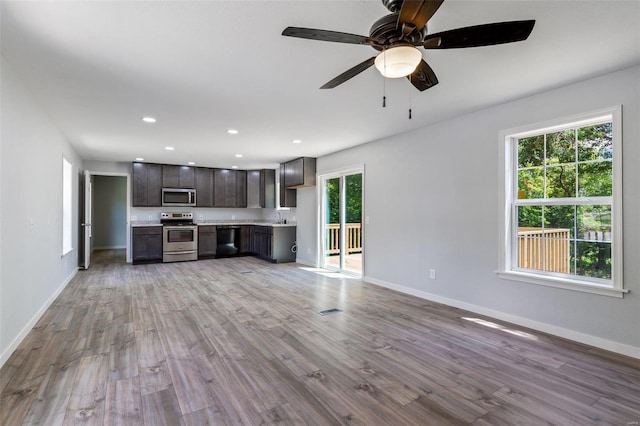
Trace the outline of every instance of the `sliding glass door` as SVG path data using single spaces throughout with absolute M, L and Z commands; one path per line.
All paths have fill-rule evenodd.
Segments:
M 322 177 L 322 225 L 321 230 L 322 252 L 322 267 L 361 275 L 363 271 L 362 261 L 363 253 L 362 213 L 363 197 L 363 177 L 362 168 L 355 169 Z

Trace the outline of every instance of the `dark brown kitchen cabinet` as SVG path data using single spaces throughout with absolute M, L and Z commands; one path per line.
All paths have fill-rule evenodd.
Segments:
M 295 262 L 296 255 L 293 249 L 296 239 L 296 226 L 275 227 L 261 226 L 255 226 L 253 232 L 253 249 L 254 255 L 265 260 L 276 263 Z
M 275 170 L 271 169 L 264 169 L 260 170 L 253 170 L 247 171 L 247 208 L 275 208 Z
M 158 164 L 142 163 L 133 162 L 132 165 L 132 203 L 133 207 L 161 207 L 162 183 L 162 165 Z
M 195 170 L 195 178 L 196 200 L 196 207 L 214 207 L 214 169 L 198 167 Z
M 284 178 L 285 188 L 292 189 L 313 186 L 315 186 L 316 180 L 315 173 L 316 175 L 316 159 L 309 157 L 303 157 L 284 163 Z
M 246 191 L 247 176 L 246 171 L 225 169 L 214 169 L 214 207 L 246 207 L 247 204 Z
M 214 207 L 235 207 L 235 197 L 236 175 L 234 170 L 226 169 L 214 169 Z
M 297 194 L 296 189 L 289 189 L 285 187 L 285 165 L 284 163 L 280 165 L 280 184 L 279 189 L 280 207 L 296 207 L 297 198 Z
M 265 260 L 271 260 L 272 250 L 272 227 L 258 226 L 254 226 L 253 243 L 253 250 L 255 255 Z
M 190 166 L 166 165 L 162 165 L 162 187 L 167 188 L 195 189 L 195 168 Z
M 198 259 L 213 258 L 216 254 L 217 240 L 216 225 L 198 225 Z
M 235 203 L 235 207 L 242 208 L 247 208 L 247 171 L 243 170 L 235 170 L 236 176 L 236 186 Z
M 160 226 L 152 226 L 148 227 L 132 227 L 132 260 L 133 264 L 146 263 L 162 262 L 163 256 L 163 228 Z
M 253 253 L 253 238 L 254 226 L 250 225 L 241 225 L 240 228 L 240 236 L 239 253 L 244 254 Z

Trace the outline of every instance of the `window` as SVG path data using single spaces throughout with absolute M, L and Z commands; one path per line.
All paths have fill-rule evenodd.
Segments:
M 502 135 L 505 168 L 504 183 L 504 232 L 501 271 L 506 278 L 621 297 L 624 291 L 622 286 L 621 159 L 621 128 L 620 107 L 576 117 L 507 132 Z
M 62 162 L 62 172 L 63 177 L 62 182 L 62 232 L 62 256 L 66 255 L 73 249 L 72 244 L 72 187 L 73 181 L 72 164 L 63 157 Z

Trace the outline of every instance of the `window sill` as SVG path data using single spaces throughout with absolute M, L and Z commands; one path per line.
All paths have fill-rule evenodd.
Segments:
M 61 256 L 62 258 L 66 256 L 68 254 L 73 251 L 73 248 L 71 247 L 69 248 L 67 248 L 63 249 Z
M 619 298 L 623 298 L 625 293 L 629 293 L 629 290 L 604 286 L 595 284 L 587 283 L 581 281 L 562 278 L 550 277 L 543 277 L 532 273 L 509 271 L 497 271 L 498 276 L 504 279 L 557 288 L 607 296 Z

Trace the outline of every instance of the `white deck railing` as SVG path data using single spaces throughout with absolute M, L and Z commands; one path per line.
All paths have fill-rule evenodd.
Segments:
M 346 242 L 345 246 L 346 254 L 357 253 L 362 252 L 362 246 L 361 223 L 346 223 Z M 325 225 L 326 231 L 326 254 L 338 254 L 340 251 L 340 224 L 329 224 Z
M 570 229 L 535 228 L 521 227 L 518 230 L 518 267 L 522 268 L 564 273 L 570 273 Z

